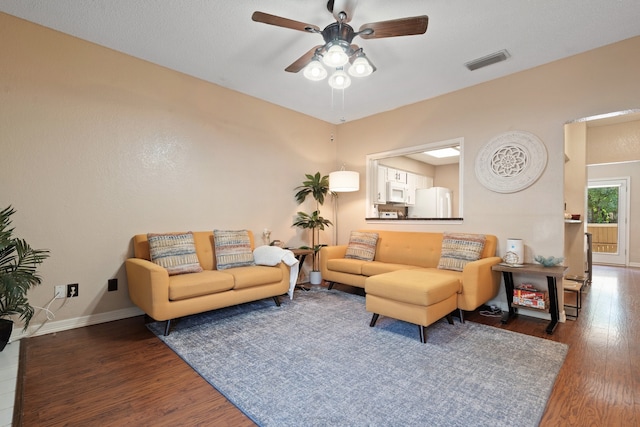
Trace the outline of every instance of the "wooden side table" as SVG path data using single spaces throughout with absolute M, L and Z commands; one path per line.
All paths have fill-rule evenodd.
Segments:
M 514 286 L 513 273 L 546 276 L 550 303 L 549 312 L 551 316 L 551 320 L 546 329 L 547 334 L 553 334 L 558 322 L 559 317 L 558 290 L 557 283 L 563 279 L 564 274 L 568 267 L 564 266 L 545 267 L 540 264 L 524 264 L 521 266 L 512 266 L 504 264 L 497 264 L 492 267 L 492 270 L 502 272 L 505 284 L 505 289 L 509 310 L 503 314 L 502 323 L 505 324 L 513 317 L 517 316 L 517 308 L 513 306 L 513 296 Z

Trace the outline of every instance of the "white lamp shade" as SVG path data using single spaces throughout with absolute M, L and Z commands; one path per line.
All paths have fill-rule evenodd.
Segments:
M 359 57 L 354 60 L 349 69 L 349 75 L 356 77 L 364 77 L 369 75 L 373 73 L 373 68 L 367 59 L 363 57 Z
M 341 46 L 336 44 L 330 47 L 323 57 L 324 64 L 330 67 L 340 67 L 344 65 L 349 61 L 349 57 Z
M 330 191 L 337 192 L 353 192 L 359 190 L 359 173 L 352 171 L 338 171 L 329 173 L 329 187 Z
M 338 70 L 332 74 L 328 81 L 329 85 L 334 89 L 345 89 L 349 87 L 351 83 L 350 77 L 342 70 Z
M 319 81 L 324 79 L 328 74 L 326 70 L 323 66 L 318 59 L 314 59 L 304 68 L 303 73 L 306 78 L 313 81 Z

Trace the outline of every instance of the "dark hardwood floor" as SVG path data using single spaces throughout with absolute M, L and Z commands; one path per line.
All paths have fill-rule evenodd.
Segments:
M 134 425 L 174 426 L 183 425 L 249 426 L 254 424 L 147 330 L 142 316 L 23 340 L 14 421 L 14 426 L 111 426 Z M 503 326 L 499 319 L 481 316 L 478 311 L 468 314 L 468 320 L 565 343 L 571 347 L 558 377 L 541 424 L 545 426 L 640 426 L 640 269 L 595 266 L 593 284 L 583 296 L 583 307 L 577 320 L 559 324 L 554 334 L 550 336 L 544 332 L 547 321 L 522 316 Z

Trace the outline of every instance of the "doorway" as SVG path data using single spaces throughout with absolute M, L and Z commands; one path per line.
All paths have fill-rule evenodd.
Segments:
M 597 264 L 628 265 L 627 231 L 627 210 L 629 194 L 628 190 L 630 178 L 619 178 L 588 180 L 587 201 L 587 232 L 592 233 L 593 262 Z

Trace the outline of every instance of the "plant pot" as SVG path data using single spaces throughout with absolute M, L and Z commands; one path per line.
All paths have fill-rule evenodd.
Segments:
M 6 346 L 11 336 L 13 325 L 13 321 L 6 319 L 0 319 L 0 351 L 4 350 L 5 346 Z
M 311 285 L 320 285 L 322 282 L 322 276 L 320 271 L 311 271 L 310 274 L 309 280 Z

